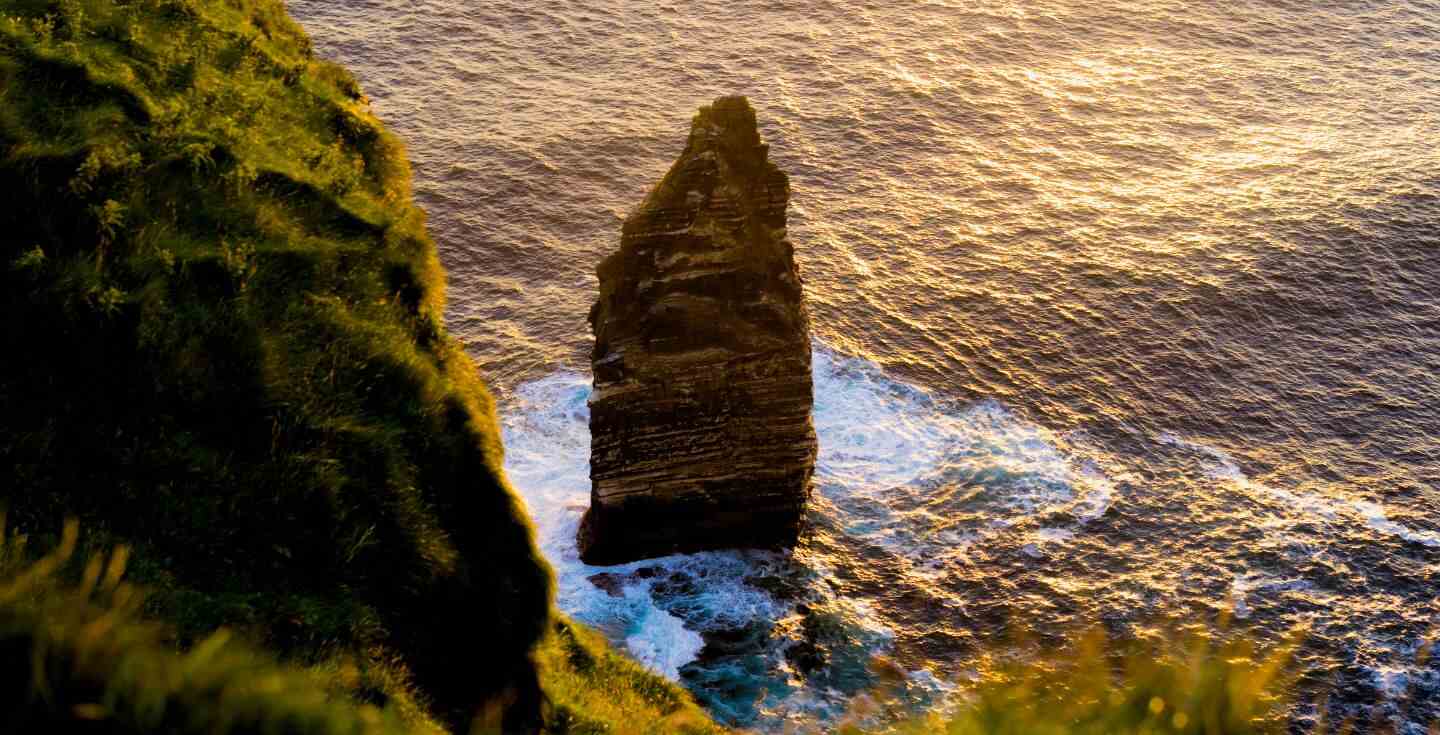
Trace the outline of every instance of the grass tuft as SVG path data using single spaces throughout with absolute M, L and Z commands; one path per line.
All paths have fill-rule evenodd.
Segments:
M 863 724 L 899 706 L 884 691 L 859 699 L 838 732 L 849 734 L 917 735 L 922 732 L 955 735 L 1143 735 L 1183 734 L 1204 735 L 1277 735 L 1288 730 L 1289 695 L 1298 676 L 1292 661 L 1300 636 L 1261 653 L 1247 637 L 1237 634 L 1227 641 L 1208 633 L 1163 635 L 1156 642 L 1115 645 L 1099 630 L 1077 637 L 1068 649 L 1048 657 L 1011 658 L 984 663 L 949 705 L 924 716 L 881 728 Z
M 227 630 L 214 631 L 183 653 L 176 653 L 164 626 L 142 620 L 143 593 L 123 580 L 129 556 L 126 546 L 90 556 L 82 568 L 76 561 L 78 534 L 74 523 L 67 524 L 56 549 L 44 557 L 30 562 L 23 537 L 5 535 L 0 521 L 0 647 L 0 719 L 6 732 L 208 735 L 415 735 L 443 731 L 394 700 L 371 704 L 357 699 L 363 677 L 357 668 L 339 660 L 307 669 L 283 666 L 241 643 Z M 81 568 L 77 582 L 63 582 L 67 569 Z
M 558 735 L 718 735 L 727 731 L 715 725 L 683 689 L 613 651 L 599 634 L 570 621 L 562 619 L 555 622 L 537 650 L 542 686 L 547 698 L 546 732 Z

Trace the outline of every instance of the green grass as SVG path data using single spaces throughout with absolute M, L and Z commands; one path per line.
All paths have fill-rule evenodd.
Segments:
M 225 625 L 304 664 L 347 657 L 413 682 L 444 721 L 461 728 L 485 701 L 511 701 L 513 717 L 534 719 L 539 706 L 531 649 L 549 627 L 551 580 L 522 507 L 503 479 L 493 404 L 472 363 L 442 330 L 443 273 L 412 197 L 403 146 L 376 121 L 351 74 L 312 55 L 308 39 L 277 0 L 0 0 L 0 233 L 0 417 L 0 465 L 14 468 L 4 495 L 14 522 L 38 536 L 55 535 L 66 515 L 76 514 L 95 539 L 133 544 L 135 578 L 153 589 L 150 611 L 174 623 L 182 645 Z
M 123 547 L 109 554 L 91 556 L 75 584 L 63 581 L 67 567 L 73 566 L 77 532 L 71 524 L 56 551 L 33 563 L 24 552 L 23 540 L 7 536 L 0 540 L 0 722 L 3 732 L 40 733 L 223 735 L 417 735 L 444 731 L 394 702 L 382 708 L 358 700 L 360 673 L 346 670 L 343 662 L 307 669 L 284 666 L 238 642 L 225 630 L 211 634 L 182 655 L 175 652 L 164 627 L 140 619 L 143 594 L 122 579 L 128 555 Z
M 717 726 L 683 689 L 643 668 L 633 661 L 614 652 L 599 634 L 573 622 L 561 619 L 555 622 L 537 651 L 543 689 L 547 698 L 546 731 L 558 735 L 719 735 L 727 731 Z

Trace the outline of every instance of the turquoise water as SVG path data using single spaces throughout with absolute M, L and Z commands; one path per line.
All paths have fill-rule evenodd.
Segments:
M 1018 619 L 1046 637 L 1098 622 L 1120 635 L 1144 635 L 1164 620 L 1211 622 L 1224 610 L 1264 639 L 1305 623 L 1313 632 L 1301 659 L 1336 684 L 1331 706 L 1372 723 L 1391 717 L 1414 730 L 1440 716 L 1440 670 L 1415 658 L 1440 623 L 1440 20 L 1440 2 L 1000 2 L 909 2 L 495 3 L 295 0 L 290 4 L 323 51 L 357 72 L 378 113 L 408 141 L 423 204 L 450 274 L 449 325 L 476 358 L 501 401 L 511 478 L 527 499 L 561 580 L 560 605 L 693 691 L 724 720 L 778 731 L 787 720 L 832 715 L 870 681 L 864 662 L 878 652 L 904 668 L 917 706 L 941 697 Z M 792 233 L 814 315 L 820 463 L 812 532 L 792 556 L 722 552 L 605 569 L 580 566 L 570 538 L 588 497 L 585 409 L 595 264 L 618 244 L 619 222 L 679 153 L 693 108 L 725 92 L 751 95 L 778 163 L 793 176 Z

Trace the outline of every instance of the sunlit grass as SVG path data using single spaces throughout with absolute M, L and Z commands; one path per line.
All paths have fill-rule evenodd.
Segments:
M 1300 636 L 1261 652 L 1247 636 L 1236 635 L 1225 641 L 1209 633 L 1174 634 L 1152 644 L 1112 645 L 1103 632 L 1095 631 L 1078 638 L 1068 650 L 1037 659 L 1033 656 L 986 663 L 946 708 L 884 729 L 866 730 L 859 724 L 886 702 L 884 693 L 857 705 L 841 733 L 881 732 L 896 735 L 939 733 L 954 735 L 1156 735 L 1167 733 L 1206 735 L 1266 735 L 1286 732 L 1288 707 L 1292 700 L 1297 671 L 1292 660 Z
M 579 735 L 610 733 L 617 735 L 718 735 L 726 731 L 715 725 L 684 690 L 614 651 L 599 634 L 567 620 L 558 620 L 537 651 L 542 686 L 548 698 L 547 731 L 560 735 L 568 733 Z

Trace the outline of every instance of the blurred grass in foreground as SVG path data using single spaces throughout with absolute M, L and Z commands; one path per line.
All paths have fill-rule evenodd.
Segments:
M 83 567 L 78 584 L 65 583 L 79 536 L 74 522 L 68 524 L 58 549 L 32 563 L 27 556 L 23 536 L 6 536 L 0 543 L 0 733 L 170 733 L 176 735 L 379 735 L 441 732 L 437 727 L 405 721 L 396 710 L 359 703 L 336 691 L 336 668 L 304 669 L 283 666 L 235 641 L 223 629 L 179 655 L 161 626 L 139 619 L 144 595 L 122 579 L 128 553 L 122 546 L 107 557 L 94 555 Z
M 1263 653 L 1248 638 L 1222 642 L 1206 632 L 1175 636 L 1179 644 L 1144 643 L 1118 651 L 1101 631 L 1093 631 L 1079 638 L 1073 647 L 1046 661 L 1021 663 L 989 661 L 982 665 L 973 683 L 963 688 L 950 708 L 876 730 L 860 724 L 893 704 L 883 692 L 857 701 L 839 732 L 854 735 L 865 732 L 901 735 L 940 733 L 955 735 L 1157 735 L 1169 733 L 1200 735 L 1264 735 L 1287 732 L 1287 713 L 1297 675 L 1293 662 L 1299 634 Z
M 1314 719 L 1296 720 L 1294 715 L 1302 678 L 1317 673 L 1303 671 L 1295 659 L 1305 634 L 1298 629 L 1267 650 L 1261 650 L 1250 635 L 1230 631 L 1228 618 L 1220 620 L 1218 630 L 1166 631 L 1137 642 L 1117 645 L 1100 629 L 1076 637 L 1070 647 L 1047 656 L 986 658 L 947 706 L 889 725 L 875 725 L 875 721 L 892 721 L 905 705 L 890 692 L 900 691 L 905 671 L 880 661 L 875 669 L 880 679 L 890 684 L 856 700 L 836 731 L 844 735 L 915 735 L 932 733 L 950 735 L 1275 735 L 1300 732 L 1307 735 L 1412 734 L 1440 735 L 1440 721 L 1426 727 L 1407 721 L 1403 710 L 1377 706 L 1371 712 L 1340 715 L 1321 696 L 1314 709 Z M 1432 631 L 1417 653 L 1417 664 L 1426 664 L 1439 631 Z M 1018 647 L 1034 650 L 1022 639 Z

